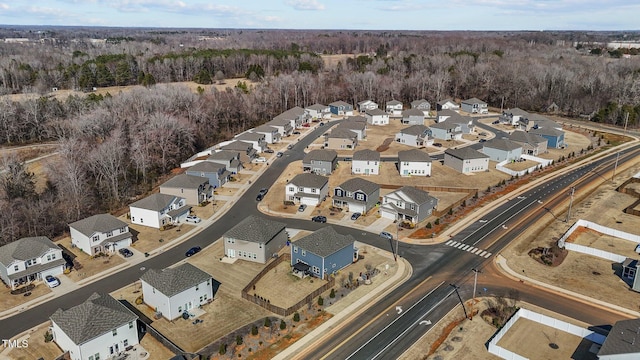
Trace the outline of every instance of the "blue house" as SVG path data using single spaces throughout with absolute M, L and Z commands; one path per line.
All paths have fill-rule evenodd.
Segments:
M 358 251 L 355 246 L 355 239 L 350 235 L 342 235 L 337 233 L 331 226 L 327 226 L 308 235 L 292 243 L 291 250 L 291 264 L 294 270 L 305 271 L 314 276 L 320 278 L 324 278 L 344 268 L 358 259 Z
M 337 101 L 329 104 L 330 112 L 335 115 L 338 115 L 349 116 L 353 115 L 353 106 L 350 104 L 343 101 Z
M 203 161 L 192 166 L 186 170 L 186 175 L 205 177 L 209 179 L 209 184 L 215 188 L 221 187 L 223 185 L 228 181 L 231 174 L 231 172 L 227 170 L 225 165 L 217 163 L 210 161 Z
M 564 132 L 555 128 L 547 127 L 538 127 L 540 128 L 535 128 L 529 131 L 529 133 L 538 135 L 548 140 L 548 148 L 562 148 L 566 146 L 564 139 Z

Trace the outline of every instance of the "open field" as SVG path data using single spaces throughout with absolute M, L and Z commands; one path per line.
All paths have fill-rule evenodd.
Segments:
M 640 255 L 634 250 L 638 244 L 631 241 L 600 233 L 594 230 L 580 227 L 581 228 L 576 229 L 572 235 L 567 241 L 616 254 L 631 258 L 640 258 Z M 577 233 L 579 233 L 577 237 L 572 236 Z

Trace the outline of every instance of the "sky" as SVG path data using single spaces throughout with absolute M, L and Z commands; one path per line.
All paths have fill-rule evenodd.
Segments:
M 10 0 L 0 0 L 0 25 L 40 25 L 196 28 L 318 29 L 408 30 L 639 30 L 640 1 L 634 0 Z

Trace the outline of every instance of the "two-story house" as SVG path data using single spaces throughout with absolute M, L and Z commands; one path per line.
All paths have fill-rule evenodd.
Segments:
M 422 147 L 434 144 L 433 143 L 433 138 L 430 136 L 431 132 L 430 128 L 424 125 L 412 125 L 408 127 L 400 130 L 395 136 L 395 141 L 402 144 L 414 147 Z
M 460 131 L 464 134 L 471 134 L 475 132 L 475 124 L 473 124 L 473 118 L 468 116 L 464 116 L 458 115 L 459 116 L 452 117 L 447 120 L 447 122 L 458 124 L 460 127 Z
M 358 135 L 354 132 L 348 129 L 344 128 L 333 128 L 330 133 L 324 133 L 324 149 L 347 150 L 353 150 L 357 146 L 358 140 Z
M 424 118 L 425 116 L 423 111 L 419 109 L 413 108 L 411 109 L 407 109 L 402 112 L 402 116 L 401 123 L 405 125 L 424 125 Z
M 483 144 L 482 153 L 489 155 L 490 159 L 497 162 L 517 160 L 521 158 L 522 152 L 522 146 L 517 143 L 507 139 L 499 139 L 495 138 L 484 143 Z
M 511 109 L 503 110 L 503 111 L 499 118 L 500 123 L 508 125 L 517 126 L 521 123 L 525 126 L 529 123 L 528 118 L 530 115 L 529 113 L 521 109 L 516 107 Z M 533 125 L 531 123 L 531 128 Z
M 294 108 L 289 109 L 273 118 L 277 121 L 280 120 L 284 120 L 288 121 L 293 129 L 301 128 L 303 124 L 309 122 L 310 118 L 305 110 L 299 106 L 295 106 Z
M 352 174 L 363 175 L 378 175 L 381 165 L 380 161 L 381 159 L 380 153 L 376 151 L 368 149 L 365 149 L 354 152 L 352 159 L 351 170 Z
M 399 101 L 395 100 L 391 100 L 386 102 L 385 107 L 386 112 L 390 114 L 390 115 L 397 116 L 401 115 L 403 110 L 403 103 Z
M 266 135 L 262 133 L 252 132 L 245 132 L 238 135 L 234 138 L 239 141 L 251 144 L 253 148 L 258 152 L 263 152 L 268 146 L 266 140 Z
M 0 247 L 0 277 L 4 283 L 13 290 L 19 286 L 39 280 L 44 280 L 47 275 L 55 276 L 63 273 L 65 268 L 66 261 L 62 258 L 62 249 L 46 237 L 41 236 L 37 237 L 29 237 L 20 239 Z
M 517 143 L 523 148 L 522 153 L 528 155 L 537 156 L 547 152 L 547 139 L 535 134 L 530 133 L 522 131 L 513 131 L 509 136 L 509 140 Z
M 291 248 L 291 264 L 294 269 L 299 269 L 308 273 L 316 277 L 324 279 L 346 267 L 358 259 L 358 251 L 355 245 L 355 239 L 350 235 L 343 235 L 338 233 L 330 226 L 326 226 L 292 243 Z
M 302 174 L 298 174 L 285 185 L 285 201 L 291 201 L 291 202 L 313 206 L 319 205 L 326 197 L 328 193 L 328 178 L 323 176 L 311 173 L 304 173 Z
M 232 141 L 220 146 L 220 150 L 233 151 L 240 153 L 240 161 L 243 163 L 249 163 L 259 155 L 256 149 L 254 149 L 253 145 L 249 143 L 241 141 Z
M 185 172 L 187 175 L 194 176 L 198 176 L 203 177 L 208 179 L 209 183 L 214 189 L 222 186 L 228 182 L 231 175 L 231 172 L 226 169 L 226 166 L 220 163 L 209 161 L 201 161 L 196 164 L 188 168 Z
M 398 151 L 398 169 L 401 176 L 425 176 L 423 177 L 431 176 L 432 166 L 432 159 L 427 152 L 416 149 L 411 149 L 413 150 Z
M 379 125 L 383 126 L 389 124 L 389 114 L 382 110 L 377 108 L 373 109 L 367 110 L 364 113 L 365 118 L 367 119 L 367 123 L 371 125 Z
M 282 139 L 284 137 L 290 136 L 293 131 L 292 121 L 287 119 L 278 118 L 278 119 L 274 118 L 274 119 L 266 123 L 266 125 L 271 126 L 277 129 Z
M 265 141 L 269 144 L 274 144 L 280 142 L 282 136 L 278 128 L 273 126 L 267 125 L 262 125 L 255 128 L 251 131 L 255 133 L 262 134 L 265 136 Z
M 365 214 L 375 207 L 379 200 L 380 196 L 380 185 L 361 178 L 352 178 L 333 188 L 333 206 L 344 209 L 351 212 L 358 212 L 362 214 Z
M 223 235 L 224 247 L 224 252 L 227 257 L 234 259 L 239 259 L 264 264 L 287 245 L 289 237 L 284 223 L 271 220 L 255 215 L 250 215 L 242 220 Z
M 460 106 L 452 100 L 450 99 L 447 99 L 439 101 L 436 104 L 436 111 L 440 111 L 448 109 L 451 110 L 458 112 L 460 108 Z
M 428 192 L 409 186 L 404 186 L 383 196 L 380 211 L 381 217 L 401 221 L 407 221 L 411 223 L 416 224 L 429 217 L 436 208 L 438 203 L 438 199 L 428 194 Z
M 337 154 L 336 150 L 325 150 L 317 149 L 313 150 L 306 154 L 302 161 L 303 171 L 310 172 L 321 175 L 330 175 L 334 171 L 337 166 L 338 161 Z
M 432 124 L 430 127 L 431 132 L 431 136 L 436 139 L 445 140 L 458 140 L 462 139 L 462 132 L 461 125 L 454 122 L 446 121 L 438 123 Z
M 139 317 L 117 300 L 107 294 L 93 293 L 86 301 L 81 304 L 65 310 L 59 309 L 52 314 L 50 318 L 52 324 L 51 328 L 54 341 L 62 350 L 68 352 L 71 360 L 89 360 L 112 359 L 130 347 L 139 344 L 137 322 Z
M 357 140 L 362 140 L 366 138 L 366 128 L 367 130 L 366 118 L 359 116 L 353 116 L 348 118 L 340 123 L 334 128 L 339 129 L 344 129 L 349 130 L 353 132 L 357 135 Z
M 330 106 L 317 103 L 312 105 L 305 107 L 305 111 L 312 120 L 331 119 L 331 110 Z
M 236 174 L 243 169 L 242 161 L 240 159 L 240 153 L 237 151 L 224 150 L 220 150 L 212 153 L 206 160 L 212 162 L 224 165 L 227 170 L 233 174 Z
M 468 113 L 487 114 L 488 110 L 487 103 L 474 97 L 461 102 L 461 107 L 462 111 L 464 111 Z
M 211 275 L 189 263 L 184 263 L 175 267 L 165 269 L 160 271 L 155 269 L 149 269 L 140 278 L 144 303 L 170 321 L 183 316 L 183 313 L 199 307 L 213 301 L 215 294 L 214 286 L 220 285 Z
M 340 101 L 336 101 L 329 104 L 329 107 L 332 114 L 338 116 L 349 116 L 353 115 L 353 111 L 354 109 L 352 105 L 341 100 Z
M 144 225 L 158 229 L 166 225 L 184 222 L 191 210 L 191 206 L 187 205 L 185 199 L 177 196 L 156 193 L 130 204 L 130 216 L 132 224 Z
M 436 114 L 436 122 L 438 123 L 446 121 L 448 119 L 457 117 L 461 116 L 461 115 L 453 110 L 449 109 L 445 109 L 438 111 Z
M 160 193 L 163 194 L 177 196 L 185 199 L 187 205 L 195 206 L 210 200 L 213 194 L 213 188 L 209 183 L 208 177 L 204 177 L 185 174 L 181 174 L 175 176 L 164 183 L 160 185 Z
M 411 108 L 420 110 L 423 112 L 424 116 L 428 116 L 431 109 L 431 105 L 427 100 L 423 99 L 419 99 L 411 102 Z
M 91 256 L 101 253 L 112 253 L 117 251 L 117 249 L 123 248 L 131 245 L 133 236 L 129 230 L 128 224 L 110 214 L 97 214 L 70 224 L 69 225 L 72 245 L 80 249 Z
M 565 135 L 564 131 L 555 128 L 549 127 L 535 127 L 528 132 L 531 134 L 541 136 L 547 140 L 547 146 L 551 148 L 563 148 L 567 146 L 564 139 Z
M 368 110 L 378 109 L 378 104 L 374 102 L 371 100 L 363 100 L 365 101 L 358 102 L 358 111 L 361 113 L 363 113 L 367 111 Z
M 464 147 L 457 149 L 449 149 L 445 150 L 444 161 L 444 165 L 452 168 L 460 172 L 465 174 L 488 171 L 489 167 L 489 155 L 483 153 L 469 147 Z

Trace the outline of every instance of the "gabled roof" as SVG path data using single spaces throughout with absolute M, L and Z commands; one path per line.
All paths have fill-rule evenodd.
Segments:
M 237 159 L 239 157 L 239 153 L 238 151 L 230 150 L 222 150 L 213 153 L 206 159 L 211 160 L 218 160 L 229 161 L 233 159 Z
M 366 100 L 358 102 L 358 105 L 371 104 L 376 104 L 377 106 L 377 103 L 376 103 L 371 100 Z
M 378 108 L 374 108 L 376 109 L 369 109 L 365 111 L 365 114 L 372 116 L 387 115 L 389 114 Z
M 437 203 L 437 199 L 432 196 L 427 192 L 423 190 L 410 186 L 404 186 L 386 195 L 387 196 L 394 194 L 408 201 L 419 205 L 425 203 L 433 201 Z
M 154 193 L 154 194 L 130 204 L 130 207 L 145 209 L 155 211 L 160 211 L 168 207 L 171 203 L 176 202 L 181 198 L 171 195 L 164 194 L 158 193 Z
M 336 127 L 336 128 L 361 131 L 365 129 L 366 129 L 366 119 L 362 117 L 365 121 L 365 122 L 363 122 L 356 120 L 352 120 L 351 117 L 350 118 L 346 120 L 339 123 Z
M 486 148 L 491 148 L 500 150 L 505 151 L 512 151 L 518 149 L 522 147 L 521 145 L 517 143 L 507 139 L 499 139 L 495 138 L 493 139 L 488 141 L 484 143 L 483 147 Z
M 264 140 L 266 136 L 262 133 L 258 132 L 246 132 L 244 133 L 239 135 L 235 137 L 235 139 L 243 141 L 257 141 Z
M 413 108 L 405 110 L 402 112 L 402 116 L 405 117 L 415 116 L 424 117 L 424 112 L 421 110 L 416 108 Z
M 283 120 L 281 119 L 288 120 L 294 120 L 301 116 L 305 114 L 305 113 L 304 109 L 298 106 L 295 107 L 287 110 L 280 114 L 275 117 L 274 116 L 274 120 Z
M 474 97 L 466 100 L 463 100 L 462 103 L 469 104 L 485 104 L 487 103 L 477 98 Z
M 447 103 L 448 102 L 453 103 L 451 104 L 458 105 L 451 99 L 443 99 L 445 100 L 438 101 L 437 104 L 439 105 L 443 105 Z
M 266 124 L 271 126 L 286 127 L 288 126 L 291 127 L 291 119 L 279 118 L 274 118 L 274 119 L 266 123 Z
M 460 116 L 458 113 L 453 110 L 449 109 L 444 109 L 437 112 L 437 116 L 448 116 L 452 117 L 456 116 Z
M 356 240 L 350 235 L 343 235 L 339 234 L 330 226 L 326 226 L 294 242 L 295 245 L 305 250 L 322 257 L 327 257 L 348 246 L 353 246 Z
M 332 132 L 324 135 L 328 137 L 329 138 L 339 138 L 352 139 L 357 138 L 357 134 L 354 132 L 346 128 L 341 128 L 337 127 L 330 131 Z
M 564 132 L 560 130 L 550 127 L 538 127 L 540 128 L 530 130 L 529 133 L 539 135 L 545 135 L 550 136 L 559 137 L 564 135 Z
M 380 161 L 381 156 L 379 152 L 369 149 L 362 149 L 364 150 L 359 150 L 354 152 L 352 158 L 353 161 Z
M 17 240 L 0 247 L 0 263 L 6 267 L 15 261 L 24 261 L 39 257 L 52 249 L 59 250 L 60 248 L 48 238 L 43 236 L 36 237 L 28 237 Z
M 342 183 L 338 187 L 346 191 L 351 192 L 361 191 L 366 194 L 370 194 L 380 189 L 380 185 L 376 183 L 360 178 L 354 177 Z
M 467 125 L 472 124 L 473 118 L 468 116 L 463 116 L 459 114 L 456 114 L 456 116 L 452 116 L 445 121 L 450 122 L 457 124 L 465 124 Z
M 80 345 L 88 341 L 107 333 L 121 326 L 137 320 L 138 316 L 108 294 L 93 293 L 86 301 L 81 304 L 66 310 L 59 309 L 51 315 L 51 320 L 57 324 L 60 328 L 76 345 Z
M 225 145 L 220 148 L 224 150 L 229 150 L 246 151 L 251 148 L 253 148 L 252 144 L 246 142 L 240 141 L 233 141 Z
M 167 268 L 163 270 L 150 269 L 142 275 L 140 279 L 148 284 L 166 296 L 171 297 L 191 288 L 208 280 L 213 279 L 211 275 L 191 264 L 187 262 L 173 268 Z
M 303 163 L 309 163 L 312 161 L 320 161 L 333 162 L 337 157 L 337 152 L 334 150 L 317 149 L 311 151 L 305 155 L 303 159 Z
M 489 158 L 489 155 L 487 155 L 469 147 L 463 147 L 458 149 L 449 149 L 445 150 L 445 154 L 448 154 L 452 156 L 460 159 L 467 160 L 474 159 Z
M 289 183 L 298 186 L 306 187 L 311 188 L 321 188 L 328 183 L 328 178 L 323 176 L 311 173 L 303 173 L 295 176 Z
M 418 124 L 416 125 L 412 125 L 406 128 L 400 130 L 400 133 L 405 134 L 418 136 L 422 136 L 428 133 L 430 128 L 424 125 Z
M 359 115 L 355 115 L 357 116 L 350 116 L 342 123 L 347 122 L 362 122 L 366 123 L 367 121 L 366 117 Z
M 611 355 L 634 354 L 637 356 L 640 352 L 640 319 L 618 320 L 613 326 L 597 354 L 598 356 Z
M 527 112 L 521 109 L 516 107 L 516 108 L 509 109 L 504 111 L 503 113 L 507 115 L 524 117 L 528 117 L 530 114 Z
M 346 106 L 351 107 L 351 104 L 345 102 L 341 100 L 340 101 L 336 101 L 329 104 L 330 106 L 337 107 Z
M 306 109 L 309 109 L 317 111 L 324 111 L 328 106 L 317 103 L 306 107 Z
M 282 231 L 285 230 L 286 224 L 254 215 L 251 215 L 245 218 L 232 228 L 225 233 L 222 237 L 236 239 L 249 242 L 262 243 L 266 244 Z
M 217 173 L 222 169 L 226 169 L 225 165 L 218 163 L 217 163 L 210 161 L 202 161 L 190 167 L 186 170 L 187 172 L 191 171 L 198 172 L 213 173 Z
M 411 102 L 411 106 L 413 107 L 418 106 L 423 103 L 425 103 L 429 104 L 429 102 L 425 99 L 419 99 Z
M 70 224 L 69 227 L 73 228 L 88 237 L 97 232 L 104 233 L 127 226 L 127 224 L 110 214 L 97 214 Z
M 430 126 L 432 128 L 434 128 L 444 130 L 452 130 L 458 127 L 459 125 L 460 124 L 453 122 L 449 121 L 445 121 L 443 122 L 435 123 Z
M 526 132 L 522 131 L 514 131 L 509 135 L 509 139 L 516 142 L 525 143 L 533 145 L 536 145 L 540 143 L 546 143 L 548 140 L 539 135 Z
M 278 132 L 278 129 L 275 127 L 268 125 L 262 125 L 253 129 L 253 132 L 260 133 L 269 133 Z
M 209 183 L 209 178 L 185 174 L 180 174 L 170 179 L 164 183 L 159 186 L 162 188 L 176 188 L 195 189 L 199 189 L 200 187 Z
M 391 106 L 402 105 L 402 102 L 395 100 L 389 100 L 391 101 L 387 101 L 386 104 L 387 106 Z
M 401 162 L 432 162 L 432 159 L 427 152 L 416 149 L 412 149 L 410 150 L 398 151 L 398 160 Z

